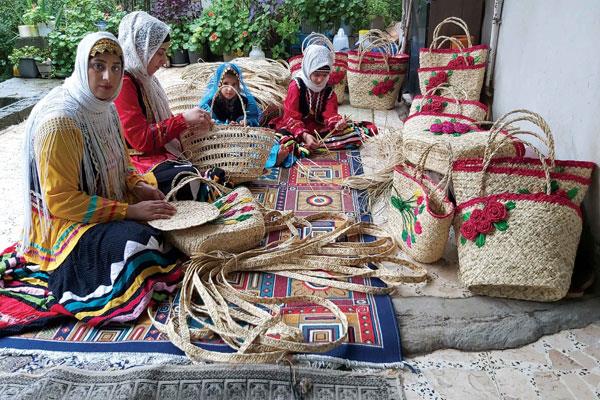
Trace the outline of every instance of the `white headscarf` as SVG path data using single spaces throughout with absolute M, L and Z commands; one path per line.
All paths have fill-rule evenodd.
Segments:
M 172 117 L 165 91 L 155 76 L 148 75 L 147 67 L 151 59 L 163 43 L 170 31 L 168 25 L 142 11 L 136 11 L 126 15 L 120 23 L 118 37 L 124 53 L 125 61 L 125 70 L 132 75 L 139 82 L 152 110 L 155 121 L 158 122 Z
M 308 88 L 317 93 L 323 90 L 327 86 L 327 81 L 324 80 L 320 85 L 317 85 L 309 78 L 312 73 L 325 66 L 333 67 L 334 58 L 333 54 L 327 47 L 317 44 L 311 44 L 306 49 L 303 56 L 300 77 Z
M 43 233 L 48 234 L 50 215 L 41 188 L 40 171 L 47 171 L 46 165 L 40 168 L 40 147 L 45 139 L 45 135 L 52 134 L 51 141 L 60 133 L 60 128 L 56 130 L 40 129 L 46 123 L 55 118 L 67 118 L 73 121 L 82 133 L 84 146 L 82 150 L 82 167 L 80 171 L 79 183 L 86 186 L 81 188 L 90 195 L 97 195 L 119 201 L 126 201 L 126 180 L 129 166 L 125 144 L 120 129 L 120 122 L 113 101 L 117 96 L 121 87 L 121 80 L 118 89 L 110 100 L 100 100 L 94 96 L 89 86 L 88 77 L 89 54 L 93 46 L 101 39 L 110 39 L 118 45 L 117 38 L 107 32 L 97 32 L 86 35 L 78 45 L 74 71 L 72 75 L 66 79 L 63 85 L 54 89 L 33 108 L 25 126 L 24 161 L 24 225 L 21 251 L 29 248 L 29 237 L 32 221 L 31 199 L 34 198 L 38 209 L 42 214 L 41 220 Z M 75 149 L 72 153 L 65 153 L 65 157 L 77 154 Z

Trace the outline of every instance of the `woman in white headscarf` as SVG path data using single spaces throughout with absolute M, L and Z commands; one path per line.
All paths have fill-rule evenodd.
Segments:
M 300 74 L 289 83 L 287 96 L 283 104 L 284 108 L 282 116 L 272 121 L 270 125 L 281 134 L 280 142 L 283 147 L 292 147 L 297 158 L 308 156 L 312 152 L 325 147 L 330 150 L 358 147 L 364 138 L 377 133 L 377 128 L 373 124 L 366 122 L 355 122 L 347 120 L 338 113 L 337 97 L 332 87 L 327 84 L 334 60 L 334 54 L 327 48 L 316 43 L 307 47 L 304 53 Z
M 163 193 L 168 192 L 174 184 L 173 180 L 181 172 L 195 172 L 191 164 L 175 161 L 181 153 L 180 135 L 190 127 L 200 134 L 209 130 L 213 126 L 210 114 L 196 107 L 181 114 L 173 115 L 170 110 L 166 95 L 159 81 L 154 75 L 167 61 L 167 54 L 170 38 L 168 25 L 142 11 L 137 11 L 126 15 L 119 24 L 119 39 L 125 55 L 125 72 L 122 89 L 115 102 L 124 130 L 124 134 L 133 163 L 139 172 L 146 174 L 146 178 L 154 182 Z M 203 201 L 214 200 L 214 195 L 206 185 L 193 184 L 178 193 L 178 199 L 193 198 Z M 218 169 L 203 171 L 205 176 L 222 184 L 226 181 L 225 173 Z
M 156 291 L 173 292 L 182 272 L 175 265 L 177 253 L 164 244 L 158 231 L 142 222 L 169 217 L 175 213 L 174 207 L 165 201 L 162 193 L 146 182 L 131 165 L 121 132 L 119 120 L 113 101 L 121 88 L 123 72 L 123 52 L 116 38 L 111 33 L 93 33 L 84 37 L 78 47 L 74 72 L 63 85 L 53 90 L 35 106 L 27 122 L 24 152 L 26 184 L 25 197 L 25 221 L 20 251 L 27 261 L 39 265 L 41 270 L 49 273 L 49 287 L 55 299 L 54 309 L 91 324 L 134 319 L 142 313 Z

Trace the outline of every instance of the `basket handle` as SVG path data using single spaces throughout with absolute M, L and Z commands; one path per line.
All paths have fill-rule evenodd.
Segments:
M 323 45 L 328 48 L 330 51 L 334 52 L 334 48 L 332 42 L 324 34 L 313 32 L 307 36 L 303 41 L 301 47 L 302 55 L 307 47 L 312 44 L 316 44 Z
M 430 45 L 430 50 L 432 50 L 434 44 L 438 42 L 439 38 L 450 38 L 447 36 L 441 36 L 440 32 L 443 26 L 449 24 L 453 24 L 457 26 L 463 30 L 466 35 L 467 39 L 467 47 L 472 47 L 472 44 L 470 32 L 468 26 L 465 21 L 457 17 L 448 17 L 438 24 L 434 30 L 432 43 Z M 460 50 L 464 49 L 464 45 L 457 40 L 460 44 Z M 439 48 L 442 43 L 435 48 Z
M 185 178 L 176 185 L 167 193 L 165 197 L 165 201 L 169 201 L 178 191 L 186 185 L 194 181 L 199 181 L 208 185 L 212 187 L 218 191 L 220 195 L 227 194 L 231 192 L 232 190 L 211 180 L 205 178 L 197 174 L 191 172 L 185 171 L 177 174 L 173 180 L 174 183 L 179 176 L 186 175 L 190 175 L 186 178 Z
M 413 177 L 422 183 L 426 162 L 432 149 L 436 147 L 445 147 L 448 154 L 448 162 L 445 174 L 438 184 L 435 189 L 441 191 L 447 196 L 452 174 L 453 161 L 454 157 L 451 145 L 448 143 L 437 142 L 429 145 L 423 152 L 419 158 L 415 170 Z M 416 144 L 416 141 L 406 141 L 409 146 L 411 142 Z
M 381 45 L 385 50 L 385 52 L 381 53 L 388 73 L 390 69 L 388 59 L 392 52 L 391 48 L 389 45 L 389 41 L 385 39 L 379 39 L 372 42 L 368 45 L 363 47 L 359 44 L 359 56 L 358 69 L 361 70 L 361 65 L 364 57 L 367 52 L 372 49 Z
M 455 87 L 456 86 L 451 86 L 446 83 L 442 83 L 435 87 L 429 89 L 423 96 L 423 100 L 424 100 L 434 95 L 439 90 L 443 91 L 448 93 L 454 101 L 458 107 L 458 114 L 462 114 L 462 105 L 456 93 L 455 89 L 460 90 L 464 96 L 463 100 L 468 98 L 466 91 L 464 89 Z
M 494 156 L 501 147 L 501 145 L 505 140 L 514 138 L 518 135 L 528 135 L 536 138 L 546 145 L 549 154 L 546 158 L 538 148 L 530 142 L 520 138 L 519 139 L 534 151 L 540 160 L 546 181 L 546 194 L 551 194 L 551 186 L 550 167 L 554 167 L 555 153 L 554 140 L 549 127 L 545 120 L 539 114 L 523 109 L 518 109 L 510 112 L 504 115 L 495 122 L 491 129 L 482 164 L 482 168 L 480 182 L 480 197 L 485 196 L 485 188 L 486 172 Z M 509 125 L 521 121 L 527 121 L 537 126 L 543 131 L 544 135 L 530 131 L 518 129 L 510 129 Z M 507 132 L 505 137 L 499 141 L 494 140 L 502 131 Z M 508 118 L 513 114 L 519 114 L 515 117 Z M 494 143 L 498 144 L 493 148 Z
M 223 88 L 227 86 L 228 87 L 232 89 L 236 94 L 240 100 L 241 106 L 243 112 L 244 118 L 243 117 L 244 125 L 248 124 L 247 123 L 247 115 L 246 108 L 244 105 L 243 99 L 239 92 L 233 86 L 227 85 L 222 85 L 217 88 L 217 89 L 212 99 L 210 109 L 211 107 L 211 113 L 212 115 L 215 100 L 217 96 Z

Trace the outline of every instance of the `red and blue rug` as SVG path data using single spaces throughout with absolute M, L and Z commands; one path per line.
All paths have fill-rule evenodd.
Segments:
M 154 352 L 182 354 L 170 341 L 153 326 L 147 315 L 132 323 L 102 327 L 92 327 L 74 320 L 67 319 L 52 311 L 52 298 L 45 288 L 45 274 L 23 265 L 8 252 L 4 255 L 0 269 L 3 285 L 0 289 L 0 337 L 0 348 L 31 349 L 76 352 Z M 389 366 L 402 361 L 400 340 L 397 321 L 390 296 L 375 296 L 302 282 L 267 273 L 237 274 L 233 279 L 237 287 L 259 293 L 263 296 L 278 296 L 308 294 L 323 296 L 335 302 L 347 316 L 349 324 L 348 339 L 346 343 L 325 354 L 305 355 L 308 359 L 325 361 L 334 359 L 348 365 L 374 365 Z M 259 201 L 268 207 L 283 210 L 293 210 L 302 216 L 323 211 L 342 212 L 354 219 L 370 220 L 370 215 L 364 207 L 365 200 L 358 191 L 343 189 L 340 184 L 346 177 L 362 173 L 359 151 L 340 151 L 302 162 L 290 169 L 272 169 L 260 179 L 249 185 Z M 307 342 L 334 341 L 340 334 L 342 326 L 328 310 L 309 304 L 294 304 L 284 308 L 285 322 L 303 330 Z M 166 322 L 172 309 L 172 302 L 163 302 L 153 315 L 157 321 Z M 323 220 L 315 223 L 312 235 L 333 230 L 336 223 L 332 220 Z M 199 343 L 203 348 L 227 352 L 232 349 L 218 341 Z M 384 286 L 378 279 L 355 278 L 353 282 Z M 269 241 L 279 239 L 276 234 L 269 237 Z

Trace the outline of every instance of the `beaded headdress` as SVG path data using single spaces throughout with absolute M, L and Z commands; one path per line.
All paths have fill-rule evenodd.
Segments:
M 96 42 L 91 49 L 89 56 L 92 57 L 96 56 L 98 54 L 106 53 L 106 52 L 117 55 L 117 56 L 122 57 L 123 55 L 122 49 L 118 43 L 114 41 L 109 39 L 103 38 Z

